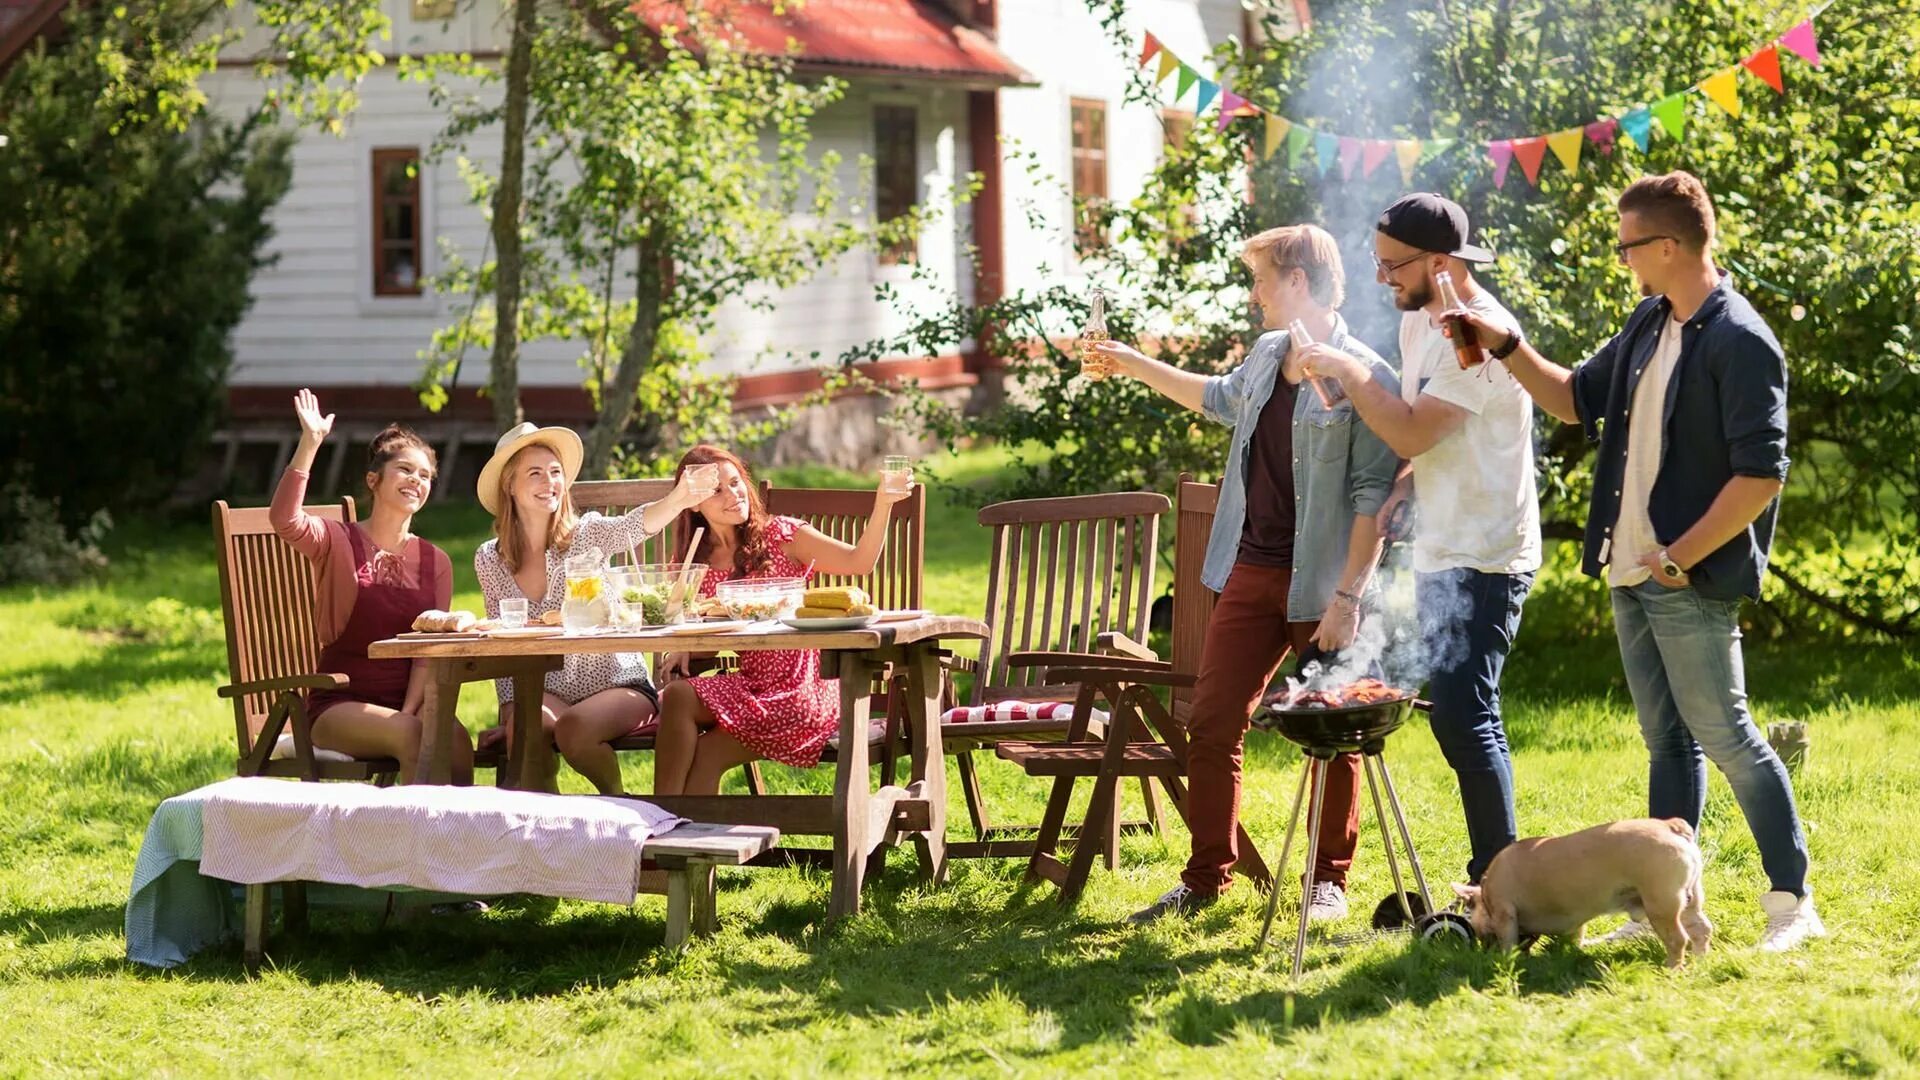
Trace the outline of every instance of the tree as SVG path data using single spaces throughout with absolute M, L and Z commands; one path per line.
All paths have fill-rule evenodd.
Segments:
M 728 298 L 766 305 L 773 290 L 795 284 L 857 245 L 918 226 L 912 216 L 871 231 L 858 222 L 860 208 L 842 206 L 834 153 L 809 159 L 808 121 L 843 92 L 838 80 L 801 81 L 788 58 L 757 56 L 740 48 L 725 32 L 725 5 L 688 4 L 662 33 L 650 32 L 625 2 L 575 0 L 541 17 L 532 41 L 521 218 L 520 308 L 514 329 L 522 343 L 549 338 L 581 343 L 584 384 L 596 399 L 597 417 L 586 437 L 588 474 L 604 474 L 626 443 L 641 464 L 656 456 L 670 431 L 679 439 L 752 437 L 733 426 L 728 407 L 731 380 L 702 373 L 700 340 Z M 498 345 L 500 311 L 481 296 L 511 270 L 498 258 L 471 263 L 455 254 L 440 287 L 469 298 L 459 318 L 437 335 L 423 379 L 424 401 L 444 402 L 441 386 L 468 348 Z M 505 118 L 503 103 L 457 105 L 437 152 L 455 153 L 469 135 Z M 497 73 L 452 57 L 410 67 L 413 76 L 435 81 L 445 101 L 449 76 L 490 81 Z M 492 203 L 501 181 L 468 168 L 475 201 Z

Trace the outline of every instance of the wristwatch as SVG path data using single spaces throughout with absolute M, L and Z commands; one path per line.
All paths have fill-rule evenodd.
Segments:
M 1663 572 L 1670 577 L 1684 582 L 1688 580 L 1687 574 L 1670 556 L 1667 549 L 1663 548 L 1658 551 L 1656 557 Z
M 1509 336 L 1503 344 L 1489 351 L 1491 358 L 1495 360 L 1504 360 L 1514 352 L 1524 339 L 1524 335 L 1518 327 L 1514 327 L 1509 330 Z

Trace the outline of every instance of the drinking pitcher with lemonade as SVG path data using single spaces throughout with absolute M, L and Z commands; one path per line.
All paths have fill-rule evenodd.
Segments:
M 605 593 L 605 556 L 598 548 L 590 547 L 565 559 L 565 596 L 562 606 L 562 624 L 568 632 L 592 629 L 607 624 L 609 611 Z

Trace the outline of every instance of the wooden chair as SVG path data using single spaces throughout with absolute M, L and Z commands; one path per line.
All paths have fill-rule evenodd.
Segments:
M 1076 707 L 1071 729 L 1060 742 L 1005 741 L 996 747 L 998 755 L 1021 765 L 1030 775 L 1055 777 L 1054 787 L 1030 856 L 1029 877 L 1050 879 L 1062 888 L 1062 902 L 1072 904 L 1080 895 L 1091 867 L 1093 844 L 1078 843 L 1071 862 L 1063 865 L 1053 853 L 1063 835 L 1103 835 L 1109 852 L 1119 833 L 1114 796 L 1125 777 L 1137 777 L 1143 786 L 1158 782 L 1184 821 L 1187 738 L 1195 682 L 1209 619 L 1218 597 L 1200 581 L 1218 498 L 1218 485 L 1199 483 L 1183 473 L 1175 496 L 1174 612 L 1169 660 L 1162 662 L 1154 652 L 1121 634 L 1102 634 L 1098 644 L 1106 656 L 1090 659 L 1079 669 L 1057 667 L 1047 673 L 1051 682 L 1076 691 Z M 1259 886 L 1271 887 L 1271 874 L 1243 826 L 1239 829 L 1240 870 Z M 1086 818 L 1076 831 L 1064 821 L 1076 778 L 1093 777 L 1096 783 Z M 1101 700 L 1113 714 L 1103 733 L 1081 720 Z M 1166 689 L 1171 700 L 1164 706 L 1154 690 Z
M 238 748 L 237 775 L 295 777 L 307 780 L 373 780 L 387 784 L 398 774 L 399 762 L 392 758 L 323 760 L 315 756 L 305 698 L 308 690 L 342 688 L 349 682 L 345 675 L 317 672 L 319 645 L 313 625 L 317 571 L 309 561 L 274 533 L 266 508 L 232 508 L 224 501 L 215 501 L 212 512 L 231 682 L 217 689 L 219 696 L 233 701 Z M 306 512 L 321 519 L 351 523 L 356 519 L 351 497 L 336 504 L 308 506 Z M 291 729 L 295 756 L 276 759 L 271 756 L 281 735 Z
M 979 511 L 978 523 L 993 530 L 985 620 L 994 632 L 975 662 L 956 657 L 954 666 L 975 675 L 968 705 L 979 707 L 1006 701 L 1075 701 L 1077 690 L 1048 679 L 1048 668 L 1097 666 L 1100 651 L 1123 641 L 1130 651 L 1145 651 L 1157 556 L 1159 520 L 1171 505 L 1165 496 L 1148 491 L 1001 502 Z M 1038 825 L 999 825 L 990 820 L 972 752 L 1006 741 L 1056 741 L 1069 736 L 1070 722 L 1053 719 L 944 723 L 941 735 L 949 753 L 957 754 L 961 786 L 977 841 L 949 844 L 949 857 L 1014 857 L 1032 854 L 1032 840 L 1007 837 L 1038 832 Z M 1158 831 L 1158 798 L 1144 782 L 1149 828 Z M 1117 841 L 1108 845 L 1108 860 L 1116 859 Z

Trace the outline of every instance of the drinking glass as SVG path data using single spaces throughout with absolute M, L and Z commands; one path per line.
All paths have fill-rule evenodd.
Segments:
M 690 490 L 704 499 L 717 491 L 719 484 L 719 467 L 717 463 L 703 463 L 688 466 L 687 475 Z
M 528 618 L 528 601 L 523 598 L 503 598 L 499 605 L 499 622 L 503 628 L 519 628 L 525 626 Z
M 913 463 L 911 458 L 903 455 L 889 455 L 884 458 L 881 473 L 883 488 L 888 494 L 904 494 L 909 491 L 913 478 Z

